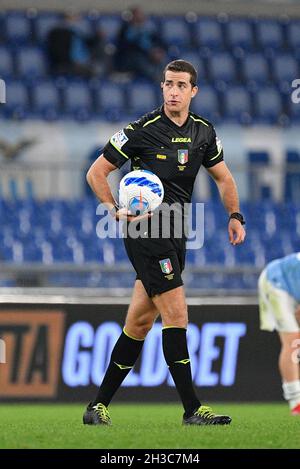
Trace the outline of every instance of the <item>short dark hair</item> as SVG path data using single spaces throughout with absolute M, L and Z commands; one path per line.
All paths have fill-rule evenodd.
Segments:
M 186 72 L 190 74 L 190 82 L 192 86 L 193 87 L 197 85 L 197 72 L 193 65 L 189 62 L 184 60 L 179 59 L 181 60 L 175 60 L 166 65 L 166 66 L 163 72 L 163 81 L 165 81 L 165 75 L 167 71 L 182 72 Z

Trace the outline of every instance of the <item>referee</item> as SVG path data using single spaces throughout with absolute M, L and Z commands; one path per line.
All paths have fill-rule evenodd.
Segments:
M 130 160 L 132 169 L 150 170 L 160 178 L 164 186 L 164 203 L 171 205 L 175 203 L 182 205 L 191 202 L 194 181 L 202 164 L 216 182 L 222 201 L 229 216 L 228 228 L 229 240 L 233 246 L 242 243 L 245 237 L 243 216 L 239 212 L 239 203 L 237 189 L 233 178 L 223 159 L 222 143 L 216 136 L 213 125 L 205 119 L 189 111 L 191 100 L 197 93 L 197 73 L 192 64 L 183 60 L 175 60 L 167 65 L 164 71 L 162 86 L 164 104 L 113 135 L 105 147 L 103 153 L 92 165 L 87 174 L 87 181 L 98 198 L 108 207 L 115 218 L 127 220 L 129 226 L 146 216 L 135 217 L 123 209 L 117 208 L 107 180 L 109 173 Z M 162 320 L 162 338 L 164 355 L 184 408 L 183 425 L 224 425 L 232 422 L 229 416 L 215 414 L 210 407 L 201 404 L 193 388 L 190 361 L 187 347 L 186 332 L 188 321 L 187 307 L 181 274 L 184 268 L 186 237 L 176 238 L 172 232 L 168 239 L 162 236 L 155 239 L 146 236 L 133 239 L 128 236 L 124 239 L 126 251 L 137 275 L 123 331 L 115 345 L 108 368 L 94 401 L 88 405 L 83 417 L 84 424 L 111 425 L 108 406 L 113 396 L 138 359 L 146 336 L 159 314 Z

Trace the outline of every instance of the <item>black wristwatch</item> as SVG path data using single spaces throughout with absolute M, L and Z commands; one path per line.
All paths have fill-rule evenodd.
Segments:
M 231 219 L 237 219 L 242 225 L 246 225 L 244 224 L 246 223 L 244 218 L 242 214 L 238 212 L 233 212 L 235 213 L 231 213 L 229 217 L 229 221 Z
M 113 206 L 110 210 L 109 208 L 109 212 L 118 222 L 118 217 L 115 216 L 119 209 L 117 205 L 114 205 L 114 208 Z

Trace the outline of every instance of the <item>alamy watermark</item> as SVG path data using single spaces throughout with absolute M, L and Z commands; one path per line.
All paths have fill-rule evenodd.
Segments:
M 99 204 L 95 213 L 101 217 L 97 224 L 96 229 L 97 236 L 101 239 L 111 238 L 109 239 L 129 237 L 134 239 L 141 238 L 183 238 L 187 240 L 186 249 L 198 249 L 202 247 L 204 243 L 204 203 L 199 203 L 193 204 L 187 203 L 183 205 L 176 203 L 169 205 L 163 202 L 153 213 L 151 218 L 144 218 L 138 222 L 134 220 L 128 223 L 123 221 L 118 222 L 113 218 L 104 204 Z
M 6 85 L 3 79 L 0 79 L 0 104 L 5 104 L 6 102 Z
M 0 339 L 0 364 L 2 364 L 6 363 L 6 344 L 4 340 L 2 339 Z
M 300 78 L 296 78 L 298 79 L 294 79 L 292 83 L 292 88 L 295 88 L 291 95 L 291 99 L 294 104 L 299 104 L 300 102 Z

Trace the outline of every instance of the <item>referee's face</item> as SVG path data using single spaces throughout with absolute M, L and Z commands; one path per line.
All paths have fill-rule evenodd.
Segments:
M 197 92 L 198 88 L 195 86 L 193 87 L 190 81 L 190 74 L 186 72 L 176 72 L 168 70 L 165 75 L 165 81 L 161 85 L 163 91 L 164 103 L 166 109 L 170 112 L 178 112 L 176 113 L 188 112 L 191 100 Z

